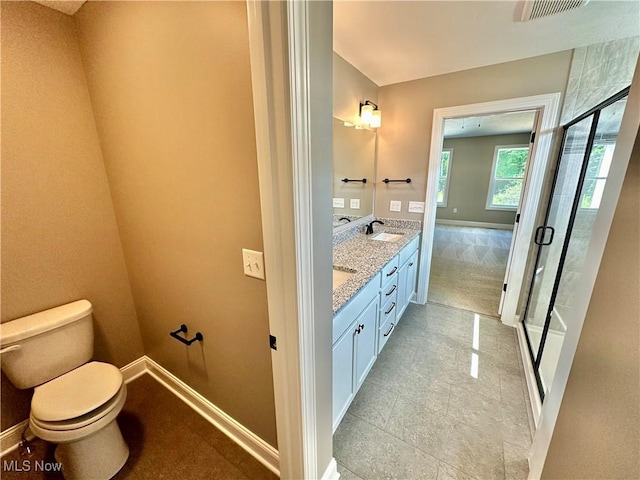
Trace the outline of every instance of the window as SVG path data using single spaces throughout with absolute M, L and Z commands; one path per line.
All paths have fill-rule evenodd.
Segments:
M 439 170 L 437 197 L 437 206 L 446 208 L 447 202 L 452 155 L 452 149 L 443 149 L 441 155 Z
M 587 167 L 586 174 L 582 190 L 582 197 L 580 201 L 580 207 L 586 209 L 598 209 L 599 207 L 615 147 L 615 143 L 602 144 L 595 143 L 592 149 Z
M 496 146 L 495 151 L 492 169 L 492 174 L 489 189 L 486 208 L 497 210 L 516 210 L 519 204 L 528 157 L 529 145 L 510 145 L 508 146 Z

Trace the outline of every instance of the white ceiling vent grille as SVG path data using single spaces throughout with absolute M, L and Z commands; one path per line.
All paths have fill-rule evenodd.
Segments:
M 525 0 L 522 14 L 521 21 L 527 21 L 558 14 L 581 7 L 587 4 L 590 0 Z

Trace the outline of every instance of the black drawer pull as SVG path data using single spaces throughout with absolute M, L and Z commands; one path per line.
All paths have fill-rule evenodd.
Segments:
M 385 315 L 387 315 L 395 308 L 396 304 L 397 303 L 393 302 L 391 307 L 387 312 L 386 310 Z
M 397 288 L 396 284 L 395 286 L 394 284 L 393 287 L 389 292 L 384 295 L 387 296 L 388 296 L 392 294 Z
M 391 276 L 397 271 L 398 267 L 396 266 L 395 266 L 392 271 L 386 274 L 387 277 Z
M 394 328 L 394 323 L 391 323 L 389 330 L 382 336 L 387 337 L 391 333 Z

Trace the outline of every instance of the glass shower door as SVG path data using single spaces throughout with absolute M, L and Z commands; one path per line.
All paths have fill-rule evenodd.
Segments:
M 625 92 L 621 92 L 607 102 L 565 126 L 563 142 L 544 223 L 536 229 L 534 241 L 537 245 L 536 261 L 523 318 L 526 336 L 540 394 L 542 399 L 551 386 L 567 326 L 564 313 L 572 306 L 575 281 L 579 277 L 592 231 L 593 222 L 598 209 L 612 157 L 618 130 L 626 102 Z

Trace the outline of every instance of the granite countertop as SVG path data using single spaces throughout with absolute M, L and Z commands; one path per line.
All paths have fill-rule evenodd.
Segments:
M 397 253 L 420 233 L 419 229 L 389 227 L 376 225 L 374 235 L 367 235 L 359 233 L 351 238 L 333 246 L 333 267 L 338 270 L 355 271 L 356 273 L 345 282 L 333 291 L 333 315 L 337 314 L 342 307 L 376 275 Z M 401 238 L 394 242 L 372 240 L 371 237 L 380 232 L 403 234 Z

